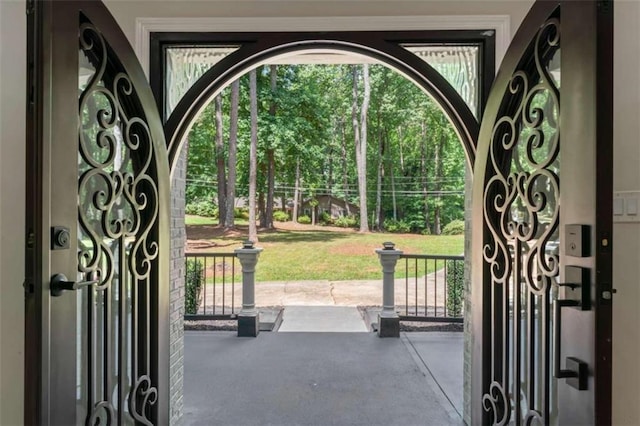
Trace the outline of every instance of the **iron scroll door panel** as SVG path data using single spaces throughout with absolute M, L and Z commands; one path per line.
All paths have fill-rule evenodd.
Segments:
M 611 334 L 612 122 L 612 2 L 572 1 L 536 1 L 514 38 L 496 78 L 482 121 L 474 180 L 474 251 L 483 255 L 474 257 L 474 353 L 472 387 L 473 424 L 611 425 Z
M 168 424 L 168 215 L 169 168 L 161 123 L 150 88 L 131 47 L 105 6 L 97 1 L 54 1 L 29 3 L 30 94 L 33 100 L 30 109 L 28 211 L 35 212 L 27 219 L 31 240 L 27 249 L 28 275 L 27 308 L 27 359 L 34 363 L 27 368 L 26 417 L 28 424 L 87 425 Z

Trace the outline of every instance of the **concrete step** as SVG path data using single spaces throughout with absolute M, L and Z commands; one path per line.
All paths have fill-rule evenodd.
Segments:
M 368 332 L 368 328 L 365 323 L 357 307 L 351 306 L 286 306 L 284 309 L 283 320 L 278 331 L 281 332 Z

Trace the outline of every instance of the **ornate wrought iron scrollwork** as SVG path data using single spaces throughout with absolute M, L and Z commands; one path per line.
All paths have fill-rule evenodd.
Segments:
M 154 426 L 148 418 L 148 414 L 150 411 L 150 407 L 157 402 L 157 389 L 151 386 L 151 381 L 148 376 L 143 376 L 138 378 L 133 388 L 130 393 L 129 400 L 129 411 L 137 423 L 143 424 L 149 426 Z
M 541 27 L 511 78 L 502 101 L 499 115 L 493 126 L 484 194 L 485 243 L 483 249 L 484 264 L 491 276 L 492 301 L 488 311 L 493 320 L 492 341 L 492 382 L 483 398 L 483 405 L 495 425 L 514 424 L 549 424 L 549 399 L 539 396 L 549 392 L 552 373 L 548 357 L 542 355 L 538 360 L 531 354 L 542 349 L 549 350 L 551 338 L 549 329 L 551 293 L 559 273 L 559 257 L 557 251 L 557 231 L 559 223 L 559 150 L 560 144 L 559 113 L 560 103 L 558 78 L 551 74 L 550 66 L 560 48 L 560 20 L 554 16 Z
M 509 401 L 501 385 L 496 382 L 491 383 L 489 392 L 483 396 L 483 406 L 485 410 L 491 413 L 493 417 L 492 420 L 494 425 L 504 426 L 509 422 L 511 409 Z
M 100 282 L 89 294 L 89 338 L 87 368 L 89 395 L 87 424 L 138 423 L 152 425 L 150 407 L 156 403 L 157 393 L 150 376 L 149 346 L 149 336 L 138 336 L 139 323 L 147 334 L 151 332 L 151 324 L 147 324 L 152 298 L 151 278 L 160 251 L 154 235 L 158 219 L 158 191 L 155 178 L 153 140 L 131 80 L 98 29 L 83 16 L 79 30 L 80 53 L 84 56 L 86 83 L 80 80 L 79 111 L 79 195 L 78 212 L 79 234 L 78 269 L 80 273 L 99 272 Z M 102 368 L 95 367 L 96 359 L 100 360 Z
M 87 426 L 108 425 L 112 424 L 115 420 L 115 410 L 111 403 L 107 401 L 102 401 L 94 405 L 92 412 L 86 422 Z

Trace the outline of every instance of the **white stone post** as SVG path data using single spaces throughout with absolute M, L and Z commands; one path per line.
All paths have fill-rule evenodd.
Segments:
M 376 250 L 382 267 L 383 275 L 383 308 L 378 317 L 378 337 L 399 337 L 399 318 L 395 310 L 394 290 L 395 272 L 395 267 L 400 256 L 403 252 L 395 249 L 395 244 L 391 242 L 385 242 L 382 249 Z
M 255 269 L 260 253 L 263 249 L 255 247 L 253 241 L 245 241 L 242 248 L 236 249 L 235 252 L 242 268 L 242 283 L 243 287 L 242 292 L 242 308 L 238 315 L 238 337 L 256 337 L 259 332 L 259 314 L 255 306 Z

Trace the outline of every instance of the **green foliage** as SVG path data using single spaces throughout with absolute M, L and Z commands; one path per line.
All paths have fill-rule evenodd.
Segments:
M 421 233 L 425 229 L 426 223 L 424 214 L 420 211 L 411 211 L 404 216 L 406 217 L 398 222 L 403 222 L 403 225 L 407 225 L 409 229 L 408 231 L 404 230 L 397 232 L 412 232 Z M 403 226 L 401 227 L 404 229 L 407 227 Z M 394 221 L 391 219 L 392 223 Z
M 321 215 L 320 220 L 323 224 L 328 225 L 330 225 L 334 223 L 334 220 L 328 212 L 324 211 L 323 211 Z
M 190 203 L 185 205 L 185 213 L 191 215 L 195 215 L 205 217 L 218 217 L 218 209 L 210 201 L 201 199 Z
M 409 223 L 403 220 L 396 220 L 389 218 L 384 220 L 384 228 L 387 232 L 396 233 L 408 233 L 411 231 L 411 227 Z
M 463 220 L 454 220 L 450 222 L 443 228 L 442 233 L 445 235 L 459 235 L 464 234 L 465 228 L 465 224 Z
M 306 215 L 303 215 L 298 217 L 298 223 L 303 224 L 309 224 L 311 223 L 311 219 L 310 217 Z
M 458 261 L 449 260 L 447 263 L 447 274 L 446 278 L 447 288 L 447 310 L 448 316 L 457 317 L 462 316 L 464 297 L 464 261 L 456 260 Z
M 354 216 L 342 216 L 334 220 L 334 225 L 340 227 L 346 228 L 350 228 L 358 226 L 358 221 L 356 217 Z
M 442 225 L 463 217 L 464 205 L 465 158 L 463 149 L 451 124 L 438 106 L 413 83 L 389 68 L 373 64 L 370 68 L 371 86 L 371 101 L 368 117 L 367 179 L 368 210 L 375 211 L 378 172 L 382 167 L 381 196 L 382 217 L 395 217 L 409 225 L 411 233 L 432 232 L 437 214 Z M 278 65 L 276 90 L 272 90 L 270 80 L 273 69 L 269 66 L 258 68 L 258 193 L 267 194 L 267 151 L 274 156 L 276 175 L 276 196 L 291 200 L 296 174 L 296 165 L 299 161 L 303 194 L 326 194 L 358 204 L 353 125 L 350 120 L 353 91 L 350 65 Z M 189 136 L 186 198 L 189 205 L 202 199 L 216 200 L 217 180 L 215 139 L 216 129 L 213 101 L 196 120 Z M 248 79 L 246 75 L 240 78 L 237 168 L 237 196 L 246 197 L 248 192 L 250 123 Z M 222 92 L 224 159 L 228 159 L 230 91 L 226 89 Z M 358 85 L 358 104 L 362 103 L 363 83 L 360 78 Z M 343 219 L 340 226 L 354 226 Z M 327 224 L 331 222 L 321 217 L 317 221 Z
M 289 217 L 288 213 L 284 211 L 278 210 L 273 213 L 273 219 L 276 221 L 281 222 L 285 222 L 289 221 Z
M 249 218 L 249 212 L 247 208 L 241 208 L 238 207 L 234 208 L 234 218 L 248 220 Z
M 188 259 L 186 263 L 185 295 L 185 314 L 196 314 L 201 302 L 201 291 L 205 281 L 203 265 L 201 261 L 194 259 Z

